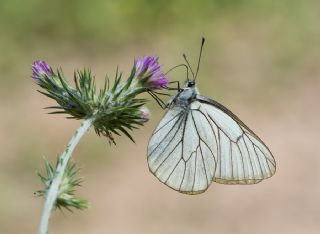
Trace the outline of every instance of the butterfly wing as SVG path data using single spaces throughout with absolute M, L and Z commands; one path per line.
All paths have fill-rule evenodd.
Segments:
M 176 106 L 169 110 L 162 119 L 153 134 L 149 142 L 148 149 L 148 163 L 150 171 L 162 182 L 174 189 L 180 192 L 190 194 L 197 194 L 205 191 L 211 183 L 215 173 L 217 158 L 218 147 L 217 142 L 213 136 L 213 132 L 208 131 L 211 127 L 209 123 L 201 113 L 195 110 L 199 107 L 199 102 L 190 104 L 190 108 L 186 109 Z
M 174 189 L 180 192 L 190 194 L 196 194 L 204 192 L 208 187 L 212 181 L 225 184 L 252 184 L 257 183 L 264 179 L 271 177 L 276 172 L 276 163 L 269 149 L 256 134 L 252 131 L 236 116 L 224 106 L 212 100 L 197 94 L 196 100 L 191 103 L 189 108 L 185 109 L 179 106 L 175 106 L 168 111 L 162 119 L 153 134 L 149 142 L 148 149 L 148 163 L 150 171 L 162 182 Z
M 215 101 L 197 94 L 197 99 L 201 104 L 198 111 L 206 117 L 217 137 L 218 141 L 218 152 L 217 164 L 213 181 L 225 184 L 252 184 L 257 183 L 264 179 L 271 177 L 276 172 L 276 163 L 272 154 L 268 148 L 258 136 L 243 123 L 240 119 L 224 106 Z

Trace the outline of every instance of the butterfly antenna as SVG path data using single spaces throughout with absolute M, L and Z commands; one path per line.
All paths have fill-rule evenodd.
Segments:
M 177 65 L 173 67 L 166 72 L 165 71 L 165 75 L 166 75 L 173 70 L 179 67 L 183 67 L 182 66 L 186 68 L 187 76 L 187 80 L 189 80 L 188 75 L 188 69 L 189 69 L 187 65 L 183 64 L 178 64 L 180 65 Z
M 205 40 L 204 36 L 203 38 L 202 36 L 202 40 L 201 44 L 199 57 L 198 62 L 197 68 L 194 80 L 197 78 L 198 73 L 201 59 L 203 47 Z
M 194 73 L 190 65 L 190 64 L 187 59 L 185 54 L 183 54 L 183 56 L 188 66 L 189 67 L 193 77 L 194 80 L 195 78 Z M 188 76 L 187 79 L 189 82 Z

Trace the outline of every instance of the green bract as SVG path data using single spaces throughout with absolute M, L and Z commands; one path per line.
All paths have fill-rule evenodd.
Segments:
M 106 80 L 103 88 L 97 92 L 94 77 L 89 70 L 77 71 L 74 75 L 74 88 L 69 84 L 65 78 L 61 69 L 54 73 L 50 76 L 44 75 L 37 82 L 44 90 L 39 92 L 55 100 L 60 105 L 56 106 L 47 107 L 47 109 L 56 109 L 49 114 L 70 114 L 67 118 L 84 119 L 94 117 L 94 127 L 97 134 L 106 136 L 114 143 L 112 133 L 119 135 L 123 133 L 133 141 L 129 131 L 144 123 L 145 122 L 141 113 L 140 108 L 146 103 L 146 99 L 140 99 L 135 97 L 140 93 L 148 91 L 148 87 L 144 87 L 140 80 L 136 79 L 136 67 L 134 66 L 128 79 L 123 82 L 121 81 L 122 74 L 117 71 L 114 80 L 114 84 L 110 87 L 108 77 Z M 148 79 L 149 77 L 144 78 Z
M 60 209 L 65 208 L 71 211 L 71 208 L 84 209 L 88 208 L 88 203 L 86 200 L 75 197 L 74 193 L 77 186 L 81 186 L 82 179 L 77 178 L 77 174 L 79 170 L 76 167 L 76 163 L 69 163 L 63 175 L 61 185 L 60 183 L 58 194 L 55 205 L 55 207 Z M 54 167 L 45 159 L 45 174 L 38 174 L 44 186 L 44 188 L 35 192 L 36 196 L 45 197 L 55 175 L 56 171 L 56 166 Z

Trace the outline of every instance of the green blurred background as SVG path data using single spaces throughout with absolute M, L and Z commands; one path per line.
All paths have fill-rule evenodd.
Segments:
M 135 234 L 180 233 L 241 233 L 289 233 L 319 233 L 320 207 L 320 152 L 318 144 L 320 85 L 320 2 L 316 0 L 258 0 L 150 1 L 100 0 L 84 1 L 0 0 L 0 148 L 0 233 L 8 234 L 21 233 L 36 233 L 43 201 L 32 194 L 41 186 L 35 172 L 42 167 L 44 157 L 53 161 L 62 150 L 80 123 L 60 116 L 47 115 L 42 108 L 55 103 L 35 91 L 39 88 L 31 80 L 31 65 L 34 60 L 43 59 L 54 67 L 62 66 L 67 76 L 72 77 L 74 69 L 90 67 L 97 78 L 97 82 L 101 83 L 106 73 L 112 76 L 117 65 L 128 75 L 134 57 L 140 55 L 158 55 L 164 70 L 183 62 L 182 53 L 186 52 L 194 67 L 197 59 L 201 37 L 207 37 L 197 86 L 203 94 L 223 103 L 231 109 L 269 145 L 277 161 L 278 171 L 274 177 L 254 186 L 227 186 L 212 184 L 206 193 L 196 196 L 182 195 L 166 187 L 149 173 L 146 161 L 146 146 L 150 135 L 164 112 L 151 100 L 148 105 L 152 112 L 152 120 L 142 129 L 134 132 L 135 144 L 124 137 L 116 139 L 119 145 L 110 147 L 105 138 L 98 138 L 92 131 L 81 141 L 74 158 L 82 168 L 81 174 L 86 181 L 77 194 L 90 200 L 92 206 L 88 211 L 56 212 L 51 220 L 50 233 L 131 233 Z M 181 71 L 171 72 L 171 79 L 183 81 L 185 74 Z

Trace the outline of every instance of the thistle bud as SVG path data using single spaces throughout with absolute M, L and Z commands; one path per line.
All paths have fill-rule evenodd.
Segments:
M 149 121 L 149 120 L 151 116 L 151 114 L 148 108 L 144 106 L 142 106 L 142 108 L 141 106 L 139 110 L 141 113 L 141 117 L 140 121 L 144 123 Z
M 50 77 L 54 75 L 52 68 L 44 61 L 38 60 L 39 61 L 35 61 L 32 65 L 32 73 L 33 71 L 32 77 L 33 79 L 38 80 L 42 79 L 45 76 Z

